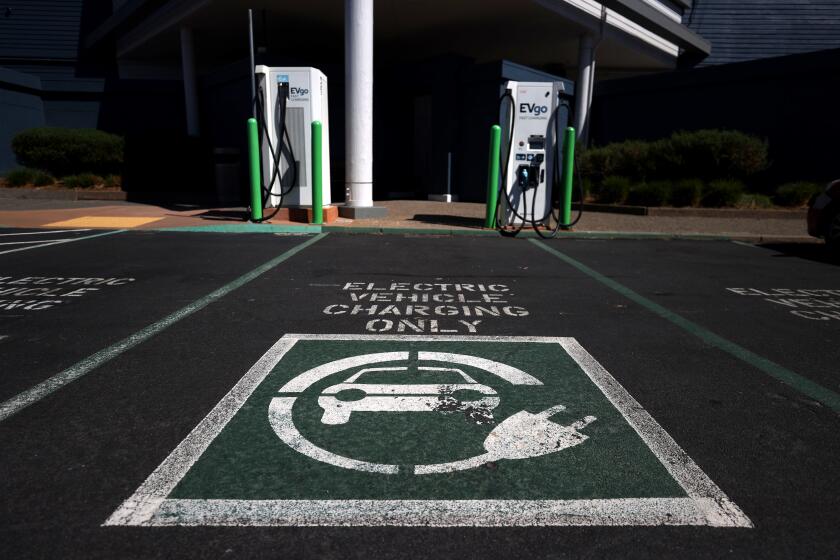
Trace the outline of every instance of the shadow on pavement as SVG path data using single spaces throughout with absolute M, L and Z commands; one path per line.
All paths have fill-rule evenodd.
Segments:
M 233 220 L 248 221 L 249 215 L 247 211 L 243 209 L 223 209 L 221 210 L 210 210 L 197 215 L 200 219 L 211 220 L 228 221 Z
M 825 264 L 840 265 L 840 256 L 831 253 L 825 245 L 821 243 L 766 243 L 756 245 L 760 248 L 778 252 L 774 257 L 782 258 L 793 257 L 824 263 Z
M 483 219 L 474 217 L 447 215 L 421 214 L 415 214 L 410 221 L 422 222 L 431 224 L 479 228 L 483 227 Z

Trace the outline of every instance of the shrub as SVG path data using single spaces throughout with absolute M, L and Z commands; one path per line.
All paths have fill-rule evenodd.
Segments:
M 813 195 L 821 193 L 823 188 L 820 184 L 808 182 L 794 182 L 781 185 L 775 190 L 774 200 L 778 205 L 790 207 L 797 207 L 805 205 Z
M 106 174 L 119 172 L 123 162 L 124 142 L 121 137 L 92 129 L 45 128 L 28 129 L 19 133 L 12 139 L 12 148 L 19 162 L 24 166 L 44 169 L 57 176 L 63 176 L 84 173 L 95 173 Z
M 121 187 L 122 181 L 121 176 L 117 175 L 107 175 L 103 181 L 103 185 L 107 188 L 117 188 Z
M 708 130 L 674 133 L 662 146 L 661 159 L 659 165 L 661 171 L 671 178 L 698 177 L 709 180 L 724 178 L 745 179 L 768 168 L 768 147 L 766 141 L 738 131 Z
M 630 140 L 625 142 L 610 144 L 603 147 L 591 148 L 582 153 L 579 163 L 583 175 L 591 178 L 600 183 L 609 176 L 622 176 L 634 181 L 644 182 L 645 180 L 654 176 L 656 159 L 652 155 L 655 143 L 635 140 Z
M 700 130 L 689 132 L 676 132 L 669 138 L 653 141 L 629 140 L 587 150 L 580 156 L 580 167 L 582 174 L 598 182 L 610 176 L 624 176 L 635 182 L 647 182 L 651 180 L 677 180 L 689 177 L 697 177 L 704 180 L 710 180 L 730 178 L 744 180 L 767 168 L 768 164 L 768 147 L 764 140 L 736 131 Z
M 102 184 L 104 180 L 100 177 L 90 173 L 83 173 L 81 174 L 67 176 L 62 178 L 62 181 L 65 187 L 72 188 L 90 188 Z
M 712 181 L 704 190 L 701 202 L 702 206 L 709 207 L 731 207 L 736 205 L 739 201 L 744 191 L 744 187 L 743 183 L 737 180 L 728 179 Z
M 672 185 L 670 200 L 671 205 L 676 207 L 695 206 L 699 205 L 703 191 L 703 182 L 699 179 L 694 178 L 692 179 L 685 179 L 677 181 Z
M 762 209 L 773 208 L 773 203 L 770 197 L 762 194 L 743 194 L 737 204 L 737 208 L 754 209 Z
M 18 187 L 31 184 L 34 174 L 34 170 L 26 168 L 18 168 L 6 173 L 5 178 L 6 184 L 11 187 Z
M 597 202 L 609 204 L 622 204 L 627 198 L 630 191 L 631 183 L 628 178 L 620 176 L 612 176 L 606 178 L 598 185 L 593 188 L 593 194 Z
M 18 168 L 7 173 L 5 177 L 7 186 L 18 187 L 30 184 L 37 186 L 43 186 L 52 185 L 55 181 L 54 177 L 48 173 L 38 169 L 22 168 Z
M 632 187 L 626 200 L 627 204 L 643 206 L 662 206 L 667 203 L 670 197 L 671 184 L 666 181 L 653 181 L 653 182 L 637 184 Z

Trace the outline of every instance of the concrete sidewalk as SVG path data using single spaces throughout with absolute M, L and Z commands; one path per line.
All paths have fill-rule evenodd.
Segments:
M 126 202 L 13 199 L 2 199 L 0 203 L 0 226 L 23 228 L 58 227 L 156 229 L 183 228 L 230 228 L 247 223 L 244 208 L 202 208 L 186 205 L 164 206 Z M 721 236 L 747 241 L 816 241 L 807 235 L 804 215 L 799 219 L 789 213 L 779 217 L 757 217 L 753 211 L 730 211 L 723 217 L 679 216 L 643 216 L 587 211 L 573 230 L 575 234 L 598 233 Z M 385 219 L 365 220 L 338 219 L 330 226 L 386 230 L 416 230 L 420 232 L 475 233 L 483 230 L 485 206 L 480 203 L 446 203 L 427 201 L 398 200 L 376 202 L 389 210 Z M 292 230 L 304 224 L 279 220 L 269 220 L 275 229 L 287 226 Z

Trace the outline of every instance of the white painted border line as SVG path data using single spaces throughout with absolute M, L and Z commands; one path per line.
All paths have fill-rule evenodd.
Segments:
M 102 350 L 101 350 L 31 388 L 0 404 L 0 422 L 15 414 L 26 407 L 42 399 L 157 334 L 186 317 L 200 310 L 253 280 L 329 234 L 323 233 L 295 246 L 276 257 L 248 272 L 216 290 L 196 300 L 175 312 Z
M 245 375 L 234 386 L 190 433 L 151 474 L 136 491 L 103 525 L 146 525 L 175 487 L 212 442 L 235 415 L 259 385 L 288 351 L 294 346 L 297 340 L 283 337 L 271 347 Z
M 40 243 L 44 243 L 44 240 L 39 240 L 34 240 L 20 241 L 4 242 L 0 242 L 0 246 L 5 245 L 19 245 Z M 62 241 L 75 240 L 75 238 L 64 238 L 56 240 L 49 240 L 54 242 Z
M 261 526 L 579 526 L 608 525 L 646 526 L 661 525 L 696 525 L 751 528 L 752 522 L 707 476 L 651 416 L 641 406 L 573 337 L 359 335 L 286 334 L 266 353 L 143 483 L 102 525 L 109 526 L 135 525 L 152 526 L 176 525 Z M 507 342 L 512 343 L 558 343 L 580 367 L 637 433 L 687 494 L 687 498 L 658 498 L 583 500 L 188 500 L 166 498 L 269 373 L 298 340 Z
M 169 499 L 162 502 L 148 524 L 156 526 L 418 526 L 443 527 L 593 526 L 709 525 L 707 515 L 692 498 L 642 498 L 638 499 L 571 500 L 199 500 Z
M 559 343 L 581 368 L 633 428 L 652 452 L 690 497 L 703 505 L 712 526 L 752 527 L 750 520 L 717 486 L 676 442 L 606 369 L 573 338 L 560 338 Z
M 36 245 L 25 247 L 0 251 L 0 255 L 44 247 L 78 241 L 99 237 L 121 233 L 126 231 L 125 229 L 115 230 L 85 236 L 59 240 L 55 240 Z
M 293 338 L 298 340 L 335 341 L 404 341 L 411 342 L 415 341 L 424 342 L 436 341 L 447 342 L 514 342 L 555 344 L 564 339 L 556 337 L 534 336 L 510 336 L 450 335 L 395 335 L 361 334 L 287 334 L 282 338 Z

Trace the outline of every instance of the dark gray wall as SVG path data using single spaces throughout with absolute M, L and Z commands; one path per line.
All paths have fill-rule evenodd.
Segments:
M 772 166 L 757 186 L 770 188 L 789 180 L 828 180 L 840 177 L 837 157 L 840 147 L 836 128 L 840 118 L 840 49 L 696 69 L 636 78 L 601 82 L 596 85 L 590 136 L 597 145 L 634 138 L 653 139 L 665 137 L 678 130 L 719 129 L 742 130 L 768 139 Z
M 40 81 L 34 77 L 0 68 L 0 174 L 17 166 L 10 146 L 11 140 L 16 132 L 24 129 L 44 125 L 44 106 L 41 98 Z
M 686 11 L 683 20 L 693 30 L 712 43 L 712 54 L 702 62 L 701 66 L 720 64 L 809 52 L 840 47 L 840 0 L 695 0 L 691 9 Z
M 39 59 L 76 59 L 84 0 L 4 0 L 0 6 L 2 10 L 9 9 L 10 15 L 0 14 L 0 54 L 4 58 Z
M 111 9 L 110 0 L 6 0 L 0 4 L 0 174 L 17 165 L 10 148 L 10 140 L 18 131 L 35 126 L 51 126 L 95 128 L 101 126 L 99 116 L 107 72 L 93 60 L 86 60 L 79 52 L 80 39 L 87 29 L 103 18 Z

